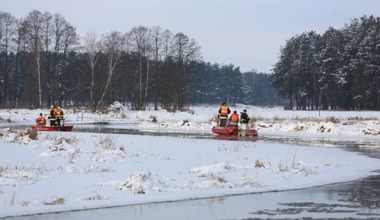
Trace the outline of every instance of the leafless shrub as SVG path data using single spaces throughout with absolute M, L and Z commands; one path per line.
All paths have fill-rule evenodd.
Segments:
M 183 120 L 182 124 L 180 125 L 182 126 L 186 126 L 184 125 L 189 126 L 190 126 L 189 121 L 187 120 Z
M 111 150 L 116 149 L 115 144 L 115 140 L 116 140 L 115 136 L 112 136 L 108 135 L 104 138 L 100 137 L 99 146 L 104 149 Z
M 278 167 L 279 171 L 281 172 L 285 172 L 289 171 L 289 170 L 288 166 L 282 163 L 282 161 L 280 161 Z
M 122 112 L 116 116 L 118 117 L 116 118 L 122 119 L 126 119 L 127 118 L 127 114 L 123 112 Z
M 254 123 L 258 121 L 259 120 L 258 117 L 251 117 L 249 121 L 249 123 Z
M 296 154 L 293 155 L 292 164 L 292 168 L 294 169 L 296 165 L 295 166 Z
M 10 202 L 10 206 L 13 206 L 15 202 L 15 198 L 16 194 L 17 193 L 13 192 L 12 197 Z
M 46 205 L 61 205 L 65 203 L 65 199 L 63 198 L 57 198 L 51 201 L 45 202 L 43 203 Z
M 80 109 L 73 108 L 72 111 L 74 114 L 82 112 Z
M 255 165 L 254 167 L 259 168 L 265 168 L 265 167 L 264 163 L 258 160 L 256 160 Z
M 327 132 L 331 132 L 331 128 L 325 128 L 323 125 L 321 126 L 316 130 L 322 133 Z
M 320 118 L 312 118 L 311 121 L 314 122 L 319 123 L 324 122 L 324 120 Z
M 326 122 L 331 122 L 335 124 L 340 122 L 339 121 L 338 119 L 337 119 L 333 116 L 329 117 L 326 117 Z
M 26 135 L 28 135 L 28 137 L 32 140 L 37 140 L 38 133 L 37 129 L 35 129 L 29 128 L 27 131 Z
M 373 121 L 379 120 L 378 118 L 374 117 L 361 117 L 355 116 L 357 117 L 350 117 L 346 118 L 349 120 L 360 121 L 371 121 L 375 120 Z
M 273 117 L 273 121 L 281 121 L 284 120 L 280 117 L 276 115 L 274 116 Z
M 149 179 L 151 175 L 151 173 L 149 172 L 143 171 L 140 171 L 136 172 L 132 175 L 123 183 L 121 185 L 118 190 L 122 190 L 126 188 L 131 189 L 134 193 L 139 194 L 145 194 L 146 192 L 145 184 Z
M 225 178 L 220 176 L 216 176 L 215 174 L 210 174 L 210 178 L 216 181 L 216 182 L 223 183 L 228 183 L 228 182 Z
M 215 115 L 215 116 L 207 121 L 211 124 L 219 121 L 218 115 Z
M 6 170 L 4 169 L 6 168 L 0 167 L 0 176 L 1 178 L 4 174 Z
M 69 161 L 70 163 L 74 163 L 75 162 L 75 158 L 77 154 L 76 150 L 75 152 L 73 152 L 69 153 Z
M 73 144 L 78 142 L 78 139 L 74 136 L 70 137 L 61 137 L 57 139 L 56 140 L 56 144 L 62 144 L 64 143 Z
M 295 131 L 301 131 L 305 128 L 304 125 L 297 125 L 298 126 L 293 129 Z
M 172 108 L 166 108 L 166 111 L 171 113 L 175 113 L 176 111 L 176 109 Z
M 94 195 L 90 195 L 82 199 L 85 200 L 102 200 L 103 199 L 99 194 L 95 192 L 95 194 Z
M 120 145 L 119 150 L 125 152 L 125 146 L 124 145 Z
M 152 123 L 157 123 L 157 116 L 153 116 L 153 115 L 149 117 L 149 121 Z

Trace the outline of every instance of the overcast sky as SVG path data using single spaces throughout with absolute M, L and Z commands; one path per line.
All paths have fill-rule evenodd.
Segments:
M 241 72 L 256 70 L 260 72 L 269 72 L 277 61 L 280 49 L 289 38 L 306 31 L 316 31 L 321 34 L 329 27 L 340 28 L 349 23 L 354 18 L 358 18 L 364 15 L 380 16 L 380 0 L 374 0 L 224 0 L 90 0 L 0 0 L 0 11 L 8 12 L 17 18 L 23 18 L 34 9 L 42 12 L 59 13 L 76 28 L 80 36 L 90 31 L 100 35 L 112 31 L 126 32 L 137 26 L 142 25 L 151 27 L 159 26 L 174 33 L 181 32 L 194 39 L 200 44 L 203 60 L 212 63 L 239 65 Z

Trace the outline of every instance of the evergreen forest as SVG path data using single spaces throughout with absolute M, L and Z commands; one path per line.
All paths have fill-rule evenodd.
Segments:
M 273 85 L 282 97 L 288 99 L 288 109 L 329 109 L 334 110 L 338 109 L 345 110 L 380 110 L 380 18 L 372 16 L 364 16 L 358 19 L 353 19 L 350 23 L 339 29 L 330 28 L 320 35 L 313 31 L 300 34 L 289 39 L 281 50 L 278 62 L 274 65 L 273 72 L 270 77 Z

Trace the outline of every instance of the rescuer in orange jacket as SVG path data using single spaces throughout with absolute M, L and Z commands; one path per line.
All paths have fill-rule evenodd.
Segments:
M 56 120 L 56 126 L 61 126 L 60 122 L 63 120 L 64 120 L 63 115 L 64 114 L 60 107 L 56 107 L 58 108 L 54 109 L 55 118 Z
M 231 111 L 230 110 L 226 103 L 223 103 L 218 112 L 220 114 L 218 115 L 219 121 L 219 125 L 222 126 L 226 126 L 226 124 L 228 117 L 228 113 L 229 115 Z
M 46 120 L 42 113 L 40 113 L 38 118 L 36 120 L 37 126 L 46 126 Z
M 55 109 L 53 105 L 51 105 L 50 108 L 49 112 L 48 119 L 50 122 L 50 126 L 55 126 L 56 124 L 56 122 Z
M 238 126 L 239 120 L 239 114 L 238 116 L 237 111 L 234 111 L 230 118 L 229 117 L 230 123 L 230 125 L 234 126 Z

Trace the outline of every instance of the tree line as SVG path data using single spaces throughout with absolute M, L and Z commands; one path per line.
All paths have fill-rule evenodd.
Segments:
M 380 18 L 372 16 L 364 16 L 358 19 L 354 19 L 342 28 L 336 29 L 331 27 L 321 35 L 313 31 L 300 34 L 290 38 L 282 48 L 277 62 L 274 66 L 271 78 L 274 87 L 278 90 L 280 95 L 288 100 L 289 108 L 304 109 L 341 109 L 354 110 L 365 109 L 380 110 Z
M 22 19 L 17 19 L 7 12 L 0 12 L 0 105 L 4 107 L 15 107 L 42 108 L 50 105 L 71 106 L 85 106 L 95 111 L 115 101 L 119 101 L 137 110 L 144 110 L 148 103 L 154 103 L 155 109 L 160 106 L 166 109 L 182 109 L 188 104 L 199 103 L 244 102 L 248 104 L 273 104 L 282 99 L 277 97 L 267 74 L 254 71 L 243 73 L 233 65 L 221 65 L 208 63 L 202 60 L 200 46 L 195 40 L 180 32 L 175 33 L 157 26 L 153 27 L 138 26 L 125 33 L 114 31 L 99 36 L 95 33 L 87 33 L 84 37 L 79 37 L 74 26 L 68 22 L 62 15 L 34 10 Z

